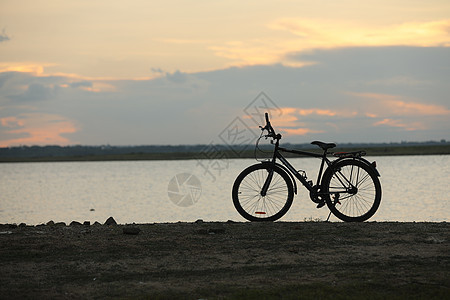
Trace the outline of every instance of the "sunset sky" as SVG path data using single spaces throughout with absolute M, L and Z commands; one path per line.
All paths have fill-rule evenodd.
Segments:
M 239 143 L 233 134 L 249 130 L 258 135 L 256 111 L 271 110 L 273 124 L 284 136 L 286 142 L 305 143 L 314 140 L 337 142 L 385 142 L 450 140 L 450 0 L 388 0 L 296 1 L 196 0 L 190 1 L 160 0 L 76 0 L 0 0 L 0 147 L 23 145 L 125 145 Z

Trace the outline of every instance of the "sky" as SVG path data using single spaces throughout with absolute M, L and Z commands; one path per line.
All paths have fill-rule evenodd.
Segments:
M 189 1 L 167 0 L 76 0 L 0 0 L 0 147 L 27 145 L 132 145 L 241 144 L 253 141 L 258 134 L 264 111 L 270 112 L 273 127 L 283 134 L 283 142 L 306 143 L 316 139 L 329 142 L 364 143 L 441 140 L 450 139 L 450 0 L 379 0 L 305 1 L 195 0 Z

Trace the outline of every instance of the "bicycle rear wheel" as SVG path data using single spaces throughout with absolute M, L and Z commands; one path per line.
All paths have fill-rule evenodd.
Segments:
M 381 185 L 377 175 L 372 168 L 365 163 L 357 160 L 343 160 L 332 166 L 333 170 L 324 177 L 322 185 L 327 206 L 334 215 L 340 219 L 347 222 L 361 222 L 366 220 L 373 216 L 379 207 L 381 200 Z
M 240 173 L 234 183 L 232 193 L 233 203 L 237 211 L 246 219 L 250 221 L 275 221 L 282 217 L 289 209 L 293 201 L 293 184 L 288 174 L 278 166 L 271 164 L 257 164 L 249 167 Z M 261 192 L 264 185 L 270 182 L 266 194 L 263 196 Z

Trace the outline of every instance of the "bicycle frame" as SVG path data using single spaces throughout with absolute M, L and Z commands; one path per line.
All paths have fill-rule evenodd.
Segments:
M 302 176 L 289 162 L 281 153 L 282 152 L 292 153 L 295 154 L 309 156 L 309 157 L 322 158 L 321 163 L 317 179 L 316 185 L 320 185 L 319 184 L 321 180 L 325 164 L 326 163 L 328 167 L 332 163 L 327 157 L 328 152 L 325 149 L 323 154 L 291 149 L 284 148 L 279 146 L 279 141 L 277 138 L 275 146 L 273 157 L 270 163 L 276 164 L 276 158 L 282 162 L 282 163 L 303 185 L 306 188 L 311 192 L 312 192 L 314 186 L 312 181 L 308 181 L 306 177 Z M 269 175 L 268 180 L 269 182 L 270 180 Z

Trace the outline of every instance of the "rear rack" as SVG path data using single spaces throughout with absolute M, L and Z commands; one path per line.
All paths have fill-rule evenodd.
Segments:
M 352 157 L 361 157 L 366 155 L 366 151 L 353 151 L 351 152 L 337 152 L 333 153 L 333 156 L 341 158 Z

